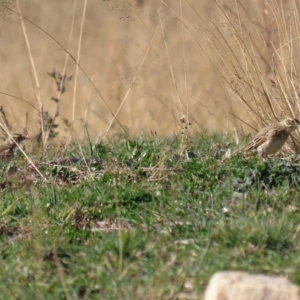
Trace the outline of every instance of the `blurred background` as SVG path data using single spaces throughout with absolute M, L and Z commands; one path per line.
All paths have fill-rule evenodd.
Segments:
M 73 128 L 72 133 L 76 138 L 83 139 L 88 131 L 92 139 L 117 137 L 124 134 L 124 129 L 132 136 L 155 132 L 159 135 L 168 136 L 180 133 L 182 126 L 179 119 L 185 115 L 192 124 L 194 133 L 220 131 L 228 134 L 236 131 L 238 122 L 231 114 L 238 115 L 241 119 L 251 121 L 247 110 L 224 82 L 231 78 L 223 78 L 218 71 L 220 61 L 211 50 L 211 37 L 216 29 L 215 24 L 225 27 L 224 18 L 217 4 L 210 0 L 169 1 L 147 0 L 68 0 L 60 1 L 20 0 L 18 9 L 18 2 L 1 2 L 0 39 L 0 103 L 13 122 L 15 130 L 21 128 L 26 124 L 26 112 L 28 116 L 29 133 L 33 134 L 37 131 L 40 105 L 51 115 L 55 114 L 56 103 L 50 99 L 57 96 L 57 87 L 53 78 L 46 74 L 54 70 L 62 74 L 67 55 L 59 43 L 78 61 L 84 72 L 80 69 L 76 72 L 76 63 L 69 57 L 66 70 L 67 76 L 73 75 L 60 100 L 59 114 L 55 122 L 59 125 L 58 130 L 61 136 L 66 135 Z M 266 1 L 252 0 L 242 4 L 245 15 L 243 26 L 248 27 L 255 22 L 263 20 Z M 227 7 L 234 19 L 236 1 L 223 1 L 222 8 Z M 235 43 L 235 36 L 225 28 L 226 43 Z M 18 12 L 26 18 L 23 29 L 20 17 L 9 9 Z M 117 116 L 118 121 L 114 120 L 113 114 Z

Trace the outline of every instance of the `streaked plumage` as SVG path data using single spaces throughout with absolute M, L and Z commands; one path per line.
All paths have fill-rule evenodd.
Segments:
M 251 142 L 243 149 L 244 152 L 251 151 L 256 151 L 260 157 L 264 158 L 268 155 L 274 154 L 280 150 L 283 146 L 291 133 L 295 130 L 300 126 L 299 120 L 294 118 L 287 118 L 279 122 L 273 123 L 266 127 L 261 129 L 255 136 Z
M 18 144 L 25 140 L 29 138 L 28 133 L 22 134 L 18 133 L 14 133 L 13 135 L 12 133 L 12 139 L 13 137 L 14 141 L 10 138 L 8 138 L 8 140 L 2 144 L 0 146 L 0 157 L 3 158 L 7 158 L 12 157 L 17 146 L 16 144 Z

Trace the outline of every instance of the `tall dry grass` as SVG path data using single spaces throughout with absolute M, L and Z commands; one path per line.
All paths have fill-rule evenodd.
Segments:
M 0 55 L 1 93 L 0 102 L 14 121 L 15 127 L 24 125 L 27 111 L 31 136 L 39 131 L 41 105 L 51 116 L 55 115 L 58 104 L 51 100 L 56 89 L 55 83 L 47 73 L 54 70 L 74 76 L 60 100 L 59 115 L 55 121 L 59 126 L 60 137 L 69 134 L 71 125 L 73 135 L 82 138 L 88 133 L 93 139 L 124 135 L 137 135 L 154 131 L 161 135 L 180 134 L 181 127 L 180 118 L 185 115 L 193 125 L 193 132 L 222 130 L 230 133 L 237 129 L 250 130 L 239 119 L 251 124 L 258 122 L 262 124 L 287 114 L 298 116 L 298 61 L 299 35 L 298 2 L 294 0 L 286 1 L 249 1 L 243 4 L 233 1 L 143 1 L 115 0 L 107 1 L 91 0 L 87 1 L 55 0 L 46 3 L 37 0 L 23 1 L 19 0 L 19 11 L 24 20 L 10 10 L 18 12 L 17 2 L 1 2 Z
M 210 50 L 214 57 L 213 64 L 226 84 L 231 106 L 231 114 L 241 121 L 240 124 L 246 124 L 245 128 L 257 123 L 256 128 L 263 126 L 287 116 L 300 118 L 299 87 L 300 64 L 299 57 L 300 50 L 299 35 L 299 1 L 293 0 L 284 2 L 263 0 L 258 3 L 259 10 L 253 15 L 239 2 L 234 8 L 224 4 L 217 4 L 221 21 L 214 21 L 208 29 L 206 34 Z M 232 105 L 234 102 L 242 103 L 244 111 L 241 115 L 239 106 Z

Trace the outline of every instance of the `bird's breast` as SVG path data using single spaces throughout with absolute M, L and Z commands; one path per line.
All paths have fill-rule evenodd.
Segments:
M 267 155 L 276 153 L 278 151 L 282 148 L 286 141 L 288 137 L 288 133 L 284 132 L 285 133 L 280 134 L 273 140 L 269 142 L 266 148 L 266 151 L 265 151 Z

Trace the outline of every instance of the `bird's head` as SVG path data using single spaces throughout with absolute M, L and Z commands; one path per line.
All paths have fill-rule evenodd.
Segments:
M 20 143 L 25 140 L 30 138 L 28 133 L 28 129 L 27 128 L 23 128 L 23 132 L 21 133 L 16 132 L 11 134 L 11 136 L 15 142 Z
M 287 118 L 282 122 L 284 122 L 284 126 L 286 127 L 289 132 L 291 132 L 298 128 L 299 126 L 300 128 L 300 123 L 298 119 L 294 118 Z

